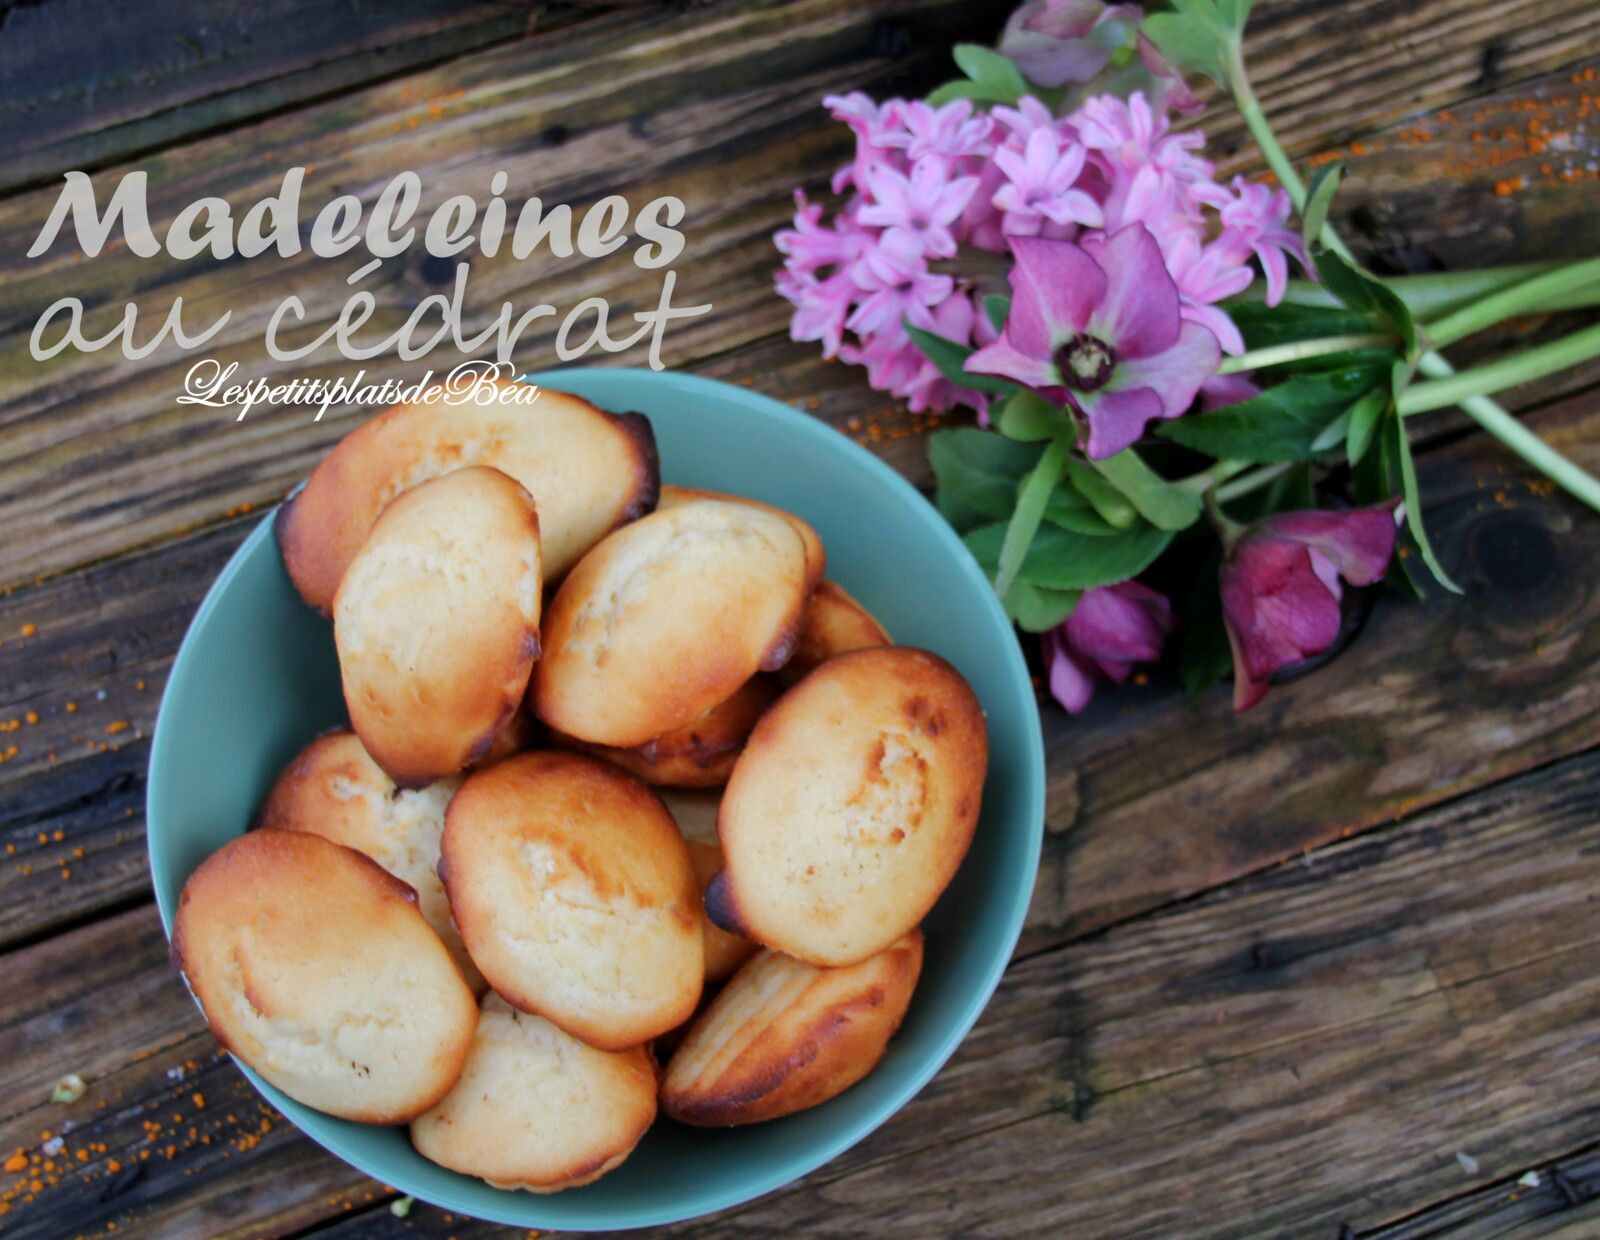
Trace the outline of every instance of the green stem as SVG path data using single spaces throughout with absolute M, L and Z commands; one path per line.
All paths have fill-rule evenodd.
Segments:
M 1600 481 L 1559 453 L 1493 401 L 1481 396 L 1471 396 L 1460 400 L 1460 406 L 1483 429 L 1494 436 L 1528 463 L 1594 509 L 1600 510 Z M 1443 377 L 1453 375 L 1454 371 L 1442 356 L 1431 354 L 1420 359 L 1419 369 L 1426 374 Z
M 1310 339 L 1249 351 L 1239 356 L 1224 358 L 1216 373 L 1221 374 L 1237 373 L 1310 358 L 1366 348 L 1388 346 L 1397 343 L 1393 336 L 1381 333 L 1366 333 Z
M 1582 261 L 1547 272 L 1500 290 L 1444 316 L 1425 328 L 1430 342 L 1437 347 L 1442 347 L 1515 315 L 1541 308 L 1570 290 L 1600 290 L 1600 257 Z
M 1214 498 L 1217 503 L 1226 503 L 1261 488 L 1295 468 L 1298 462 L 1279 462 L 1260 467 L 1226 484 L 1217 486 L 1207 492 L 1208 497 Z
M 1429 320 L 1452 313 L 1487 296 L 1564 266 L 1557 263 L 1530 263 L 1491 268 L 1461 270 L 1386 277 L 1384 282 L 1399 296 L 1418 320 Z M 1307 280 L 1290 280 L 1283 298 L 1284 303 L 1340 309 L 1341 303 L 1319 283 Z M 1574 288 L 1524 312 L 1551 312 L 1600 305 L 1600 285 L 1587 288 Z M 1260 285 L 1223 303 L 1225 308 L 1231 305 L 1262 301 Z
M 1174 484 L 1195 493 L 1203 494 L 1215 486 L 1240 473 L 1249 467 L 1249 462 L 1236 460 L 1219 460 L 1213 466 L 1178 480 Z
M 1050 495 L 1059 480 L 1067 461 L 1074 437 L 1069 433 L 1058 436 L 1046 450 L 1038 463 L 1021 484 L 1017 503 L 1002 542 L 994 585 L 997 596 L 1004 600 L 1016 578 L 1039 527 Z
M 1548 375 L 1600 355 L 1600 323 L 1550 343 L 1461 372 L 1409 387 L 1400 396 L 1397 404 L 1402 416 L 1462 403 L 1465 399 L 1485 395 Z
M 1441 404 L 1457 403 L 1483 428 L 1524 459 L 1594 509 L 1600 512 L 1600 480 L 1552 449 L 1484 393 L 1536 376 L 1521 366 L 1531 354 L 1490 365 L 1518 368 L 1510 379 L 1495 386 L 1486 385 L 1483 373 L 1490 367 L 1480 367 L 1466 373 L 1478 377 L 1452 394 L 1443 394 L 1441 385 L 1458 377 L 1447 360 L 1434 350 L 1421 354 L 1417 367 L 1424 373 L 1440 378 L 1439 384 L 1425 384 L 1399 395 L 1400 411 L 1416 411 L 1417 392 L 1434 387 L 1433 398 Z M 1305 187 L 1277 140 L 1253 92 L 1244 69 L 1241 48 L 1235 46 L 1228 85 L 1241 114 L 1268 163 L 1291 198 L 1297 211 L 1304 210 Z M 1548 369 L 1560 369 L 1593 354 L 1600 346 L 1600 326 L 1532 352 L 1553 356 L 1545 350 L 1565 346 L 1559 360 Z M 1318 237 L 1324 246 L 1354 263 L 1353 256 L 1330 225 L 1325 223 Z

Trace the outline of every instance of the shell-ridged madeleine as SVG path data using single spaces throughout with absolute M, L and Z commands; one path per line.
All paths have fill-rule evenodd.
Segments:
M 813 964 L 838 967 L 866 959 L 918 925 L 953 876 L 972 841 L 987 765 L 987 733 L 982 711 L 969 685 L 946 661 L 926 651 L 882 646 L 839 655 L 818 667 L 764 715 L 739 758 L 720 804 L 717 826 L 727 865 L 705 892 L 706 913 L 720 926 Z
M 658 797 L 634 777 L 597 759 L 547 750 L 515 756 L 468 777 L 449 804 L 441 846 L 440 870 L 454 918 L 471 956 L 495 991 L 518 1009 L 543 1015 L 568 1033 L 602 1049 L 622 1049 L 642 1043 L 687 1019 L 699 1001 L 703 978 L 700 890 L 682 837 Z
M 531 698 L 536 714 L 554 730 L 590 743 L 628 749 L 694 722 L 735 693 L 758 672 L 779 668 L 790 655 L 804 600 L 806 573 L 804 542 L 787 519 L 751 505 L 708 501 L 687 504 L 652 514 L 612 534 L 584 558 L 560 586 L 544 620 L 544 655 L 532 683 Z
M 748 505 L 780 516 L 789 521 L 801 537 L 805 547 L 807 570 L 807 589 L 812 588 L 820 581 L 826 569 L 826 552 L 821 539 L 814 528 L 802 518 L 781 508 L 747 497 L 709 490 L 664 483 L 660 489 L 658 511 L 691 503 L 707 501 L 726 502 Z
M 668 1063 L 661 1089 L 662 1110 L 679 1121 L 700 1126 L 739 1125 L 772 1119 L 826 1102 L 862 1079 L 876 1066 L 905 1013 L 920 972 L 923 953 L 922 933 L 914 929 L 888 948 L 855 965 L 823 970 L 772 951 L 762 951 L 739 971 L 691 1027 Z
M 791 684 L 831 657 L 857 649 L 891 645 L 892 641 L 881 623 L 845 590 L 834 582 L 824 580 L 808 595 L 794 654 L 779 674 L 783 682 Z
M 446 807 L 461 781 L 456 776 L 413 790 L 400 790 L 372 759 L 353 732 L 341 729 L 317 737 L 283 769 L 262 805 L 255 824 L 260 829 L 307 831 L 366 854 L 415 891 L 419 910 L 444 943 L 473 990 L 481 993 L 485 984 L 453 924 L 443 886 L 436 873 Z
M 373 759 L 402 786 L 415 786 L 455 774 L 484 755 L 520 706 L 538 650 L 541 597 L 540 523 L 528 493 L 514 480 L 493 468 L 473 467 L 433 479 L 404 493 L 384 511 L 346 573 L 334 602 L 335 637 L 346 703 L 354 729 Z
M 418 910 L 412 890 L 362 853 L 307 832 L 253 831 L 224 845 L 190 876 L 180 897 L 172 938 L 175 956 L 220 1043 L 271 1083 L 305 1105 L 348 1119 L 377 1124 L 405 1123 L 432 1106 L 453 1086 L 465 1064 L 477 1018 L 475 999 L 443 944 Z
M 304 600 L 325 613 L 331 609 L 341 578 L 381 512 L 397 495 L 428 479 L 472 465 L 492 466 L 519 481 L 533 497 L 541 515 L 546 576 L 557 579 L 607 532 L 654 508 L 659 486 L 658 458 L 651 426 L 641 413 L 609 414 L 578 397 L 545 389 L 533 401 L 479 402 L 482 395 L 526 396 L 529 385 L 488 382 L 471 387 L 471 399 L 441 391 L 434 400 L 394 406 L 348 433 L 313 472 L 305 487 L 279 510 L 275 527 L 286 567 Z
M 781 689 L 773 678 L 763 675 L 752 678 L 726 701 L 719 703 L 695 721 L 630 749 L 589 744 L 569 738 L 560 738 L 563 743 L 614 763 L 653 786 L 692 788 L 719 787 L 725 783 L 742 748 L 762 713 L 775 701 Z
M 518 1012 L 492 993 L 485 998 L 472 1049 L 458 1084 L 434 1107 L 411 1123 L 411 1140 L 421 1155 L 454 1171 L 484 1179 L 498 1188 L 550 1193 L 592 1182 L 624 1161 L 653 1121 L 657 1110 L 657 1080 L 653 1058 L 644 1047 L 609 1052 L 590 1047 L 539 1016 Z

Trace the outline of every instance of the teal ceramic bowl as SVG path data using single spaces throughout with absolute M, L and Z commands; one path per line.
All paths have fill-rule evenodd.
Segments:
M 926 963 L 908 1015 L 877 1070 L 829 1104 L 784 1119 L 735 1130 L 692 1129 L 661 1119 L 623 1166 L 595 1184 L 549 1197 L 503 1191 L 436 1166 L 413 1152 L 404 1129 L 361 1126 L 298 1105 L 245 1069 L 260 1092 L 310 1137 L 369 1176 L 448 1210 L 510 1225 L 561 1230 L 618 1229 L 681 1221 L 750 1200 L 816 1169 L 874 1130 L 918 1091 L 956 1049 L 996 987 L 1019 935 L 1032 891 L 1042 836 L 1044 772 L 1038 709 L 1016 639 L 992 591 L 954 533 L 919 493 L 873 455 L 815 419 L 747 390 L 692 376 L 631 370 L 570 370 L 530 376 L 530 381 L 581 395 L 608 409 L 644 411 L 653 424 L 667 481 L 748 494 L 801 514 L 818 529 L 828 549 L 829 573 L 881 619 L 898 643 L 929 648 L 951 661 L 971 682 L 987 714 L 992 754 L 981 815 L 969 856 L 926 923 Z M 282 565 L 269 517 L 244 541 L 199 608 L 174 664 L 155 729 L 148 792 L 148 843 L 156 898 L 167 933 L 186 877 L 216 848 L 243 832 L 278 770 L 319 731 L 346 721 L 330 625 L 301 604 Z

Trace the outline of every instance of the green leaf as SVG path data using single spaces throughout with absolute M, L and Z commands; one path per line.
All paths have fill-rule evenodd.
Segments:
M 1038 447 L 1012 441 L 992 432 L 969 427 L 937 431 L 930 436 L 928 451 L 937 484 L 936 500 L 939 510 L 959 532 L 987 522 L 1008 519 L 1015 506 L 1020 482 L 1036 465 L 1042 452 Z
M 1030 390 L 1023 389 L 1016 392 L 1001 404 L 995 417 L 994 426 L 1004 437 L 1025 442 L 1038 442 L 1052 439 L 1072 429 L 1071 421 L 1061 407 Z
M 1373 324 L 1368 316 L 1343 307 L 1303 305 L 1285 301 L 1272 308 L 1261 301 L 1244 301 L 1224 307 L 1251 350 L 1277 346 L 1305 340 L 1364 333 L 1372 330 Z
M 1062 435 L 1046 449 L 1036 466 L 1023 481 L 1019 489 L 1016 506 L 1008 523 L 998 557 L 995 584 L 996 591 L 1003 600 L 1016 579 L 1042 522 L 1047 501 L 1061 474 L 1072 443 L 1071 435 Z
M 1313 446 L 1329 420 L 1373 385 L 1375 376 L 1370 366 L 1292 376 L 1254 398 L 1217 410 L 1160 424 L 1157 434 L 1215 458 L 1260 462 L 1312 460 L 1322 453 Z
M 1203 73 L 1221 86 L 1225 84 L 1229 49 L 1221 30 L 1191 12 L 1156 13 L 1146 18 L 1141 29 L 1166 59 L 1185 72 Z
M 972 43 L 961 43 L 953 47 L 953 57 L 958 67 L 980 88 L 985 91 L 987 100 L 1013 104 L 1028 92 L 1028 86 L 1022 74 L 1011 60 L 993 49 Z
M 1323 229 L 1332 200 L 1342 180 L 1344 172 L 1342 161 L 1335 160 L 1318 168 L 1313 175 L 1307 188 L 1304 208 L 1302 212 L 1302 239 L 1308 247 L 1316 243 Z
M 1014 583 L 1004 600 L 1005 609 L 1018 626 L 1026 631 L 1036 633 L 1048 631 L 1063 622 L 1074 610 L 1082 592 L 1077 590 L 1063 591 L 1048 589 L 1019 581 Z
M 1082 590 L 1126 580 L 1145 570 L 1169 544 L 1173 535 L 1141 521 L 1132 528 L 1104 538 L 1077 534 L 1047 523 L 1040 526 L 1017 572 L 1017 581 L 1051 590 Z M 1005 524 L 998 523 L 974 529 L 963 539 L 980 564 L 992 572 L 997 565 L 1007 530 Z
M 1003 330 L 1009 314 L 1011 300 L 1009 296 L 998 294 L 987 294 L 982 297 L 983 308 L 989 321 L 996 331 Z
M 1175 531 L 1188 527 L 1199 517 L 1202 506 L 1201 496 L 1195 492 L 1169 482 L 1149 468 L 1133 449 L 1129 448 L 1108 458 L 1090 462 L 1091 466 L 1123 495 L 1144 518 L 1160 529 Z
M 1068 530 L 1091 536 L 1109 536 L 1120 532 L 1119 528 L 1106 521 L 1070 483 L 1065 477 L 1052 493 L 1046 507 L 1044 520 Z
M 1082 461 L 1070 459 L 1067 466 L 1067 475 L 1072 485 L 1100 517 L 1117 529 L 1129 529 L 1138 519 L 1138 512 L 1124 496 L 1095 470 Z
M 1380 281 L 1361 270 L 1331 251 L 1319 249 L 1312 254 L 1319 278 L 1330 293 L 1349 308 L 1375 317 L 1400 337 L 1408 356 L 1416 352 L 1416 327 L 1410 311 L 1401 298 Z
M 1451 592 L 1459 594 L 1463 592 L 1443 568 L 1438 559 L 1427 534 L 1422 515 L 1420 493 L 1410 444 L 1400 417 L 1396 415 L 1388 419 L 1392 427 L 1392 444 L 1402 483 L 1406 524 L 1420 555 L 1440 585 Z
M 1354 404 L 1349 411 L 1349 421 L 1345 442 L 1347 459 L 1352 467 L 1357 466 L 1369 449 L 1376 429 L 1382 416 L 1390 405 L 1390 394 L 1379 388 L 1374 388 Z
M 1328 451 L 1338 444 L 1345 442 L 1353 407 L 1344 410 L 1320 432 L 1311 444 L 1311 450 L 1317 454 Z
M 995 377 L 972 374 L 963 369 L 964 362 L 976 350 L 906 323 L 905 328 L 911 339 L 936 367 L 945 378 L 960 386 L 989 393 L 1009 394 L 1018 390 L 1018 385 Z

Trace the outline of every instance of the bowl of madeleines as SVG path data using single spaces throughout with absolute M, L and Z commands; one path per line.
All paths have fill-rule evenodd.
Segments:
M 152 744 L 147 831 L 154 888 L 177 966 L 215 1035 L 266 1098 L 335 1155 L 407 1195 L 487 1221 L 552 1229 L 618 1229 L 683 1220 L 742 1203 L 813 1170 L 871 1132 L 928 1082 L 979 1017 L 1017 943 L 1033 886 L 1043 828 L 1043 755 L 1036 699 L 1009 622 L 977 565 L 930 502 L 874 455 L 818 421 L 744 388 L 668 372 L 581 369 L 432 392 L 359 422 L 240 547 L 199 608 L 171 671 Z

